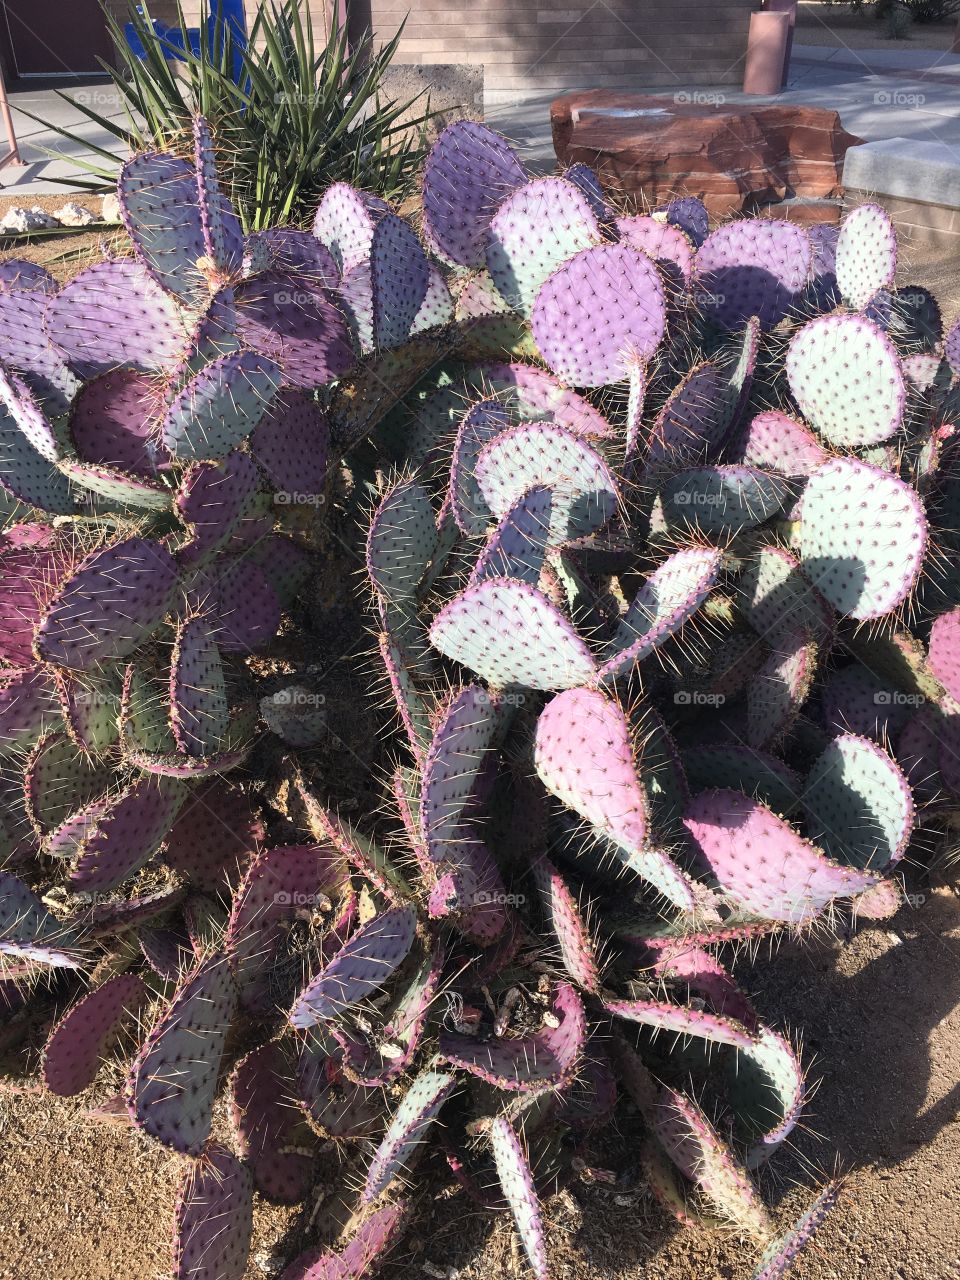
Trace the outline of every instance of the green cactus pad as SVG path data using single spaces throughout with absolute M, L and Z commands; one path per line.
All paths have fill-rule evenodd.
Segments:
M 863 310 L 880 289 L 889 289 L 893 284 L 897 267 L 897 244 L 895 231 L 888 213 L 876 203 L 865 203 L 849 211 L 842 222 L 835 252 L 835 273 L 838 287 L 845 303 L 858 310 Z
M 549 537 L 552 506 L 552 490 L 543 486 L 532 488 L 522 495 L 506 513 L 472 570 L 468 585 L 472 585 L 491 577 L 509 577 L 537 585 L 541 575 Z
M 793 1264 L 833 1208 L 839 1195 L 841 1185 L 837 1180 L 827 1184 L 814 1201 L 788 1232 L 768 1246 L 751 1280 L 782 1280 L 793 1268 Z
M 216 460 L 224 458 L 252 432 L 269 408 L 280 386 L 280 367 L 273 360 L 253 352 L 241 351 L 218 358 L 203 369 L 179 392 L 169 407 L 162 425 L 163 443 L 172 455 L 181 461 Z
M 481 491 L 477 476 L 477 461 L 484 446 L 510 427 L 506 408 L 495 400 L 483 400 L 471 407 L 461 420 L 454 443 L 451 461 L 449 490 L 451 510 L 457 526 L 463 534 L 477 536 L 483 533 L 493 517 Z
M 386 602 L 398 607 L 412 602 L 438 545 L 436 522 L 428 493 L 421 485 L 413 481 L 402 481 L 391 487 L 381 500 L 371 520 L 366 549 L 368 573 L 371 581 Z
M 450 1073 L 427 1071 L 417 1076 L 404 1095 L 389 1124 L 382 1140 L 373 1156 L 367 1171 L 362 1196 L 365 1203 L 373 1202 L 397 1176 L 402 1176 L 424 1142 L 427 1131 L 456 1086 L 456 1077 Z
M 901 364 L 894 345 L 878 326 L 862 316 L 837 314 L 815 318 L 794 334 L 784 361 L 791 391 L 805 419 L 831 444 L 839 448 L 861 448 L 890 440 L 902 423 L 906 402 L 906 390 Z
M 686 471 L 672 477 L 661 486 L 660 493 L 665 519 L 670 526 L 696 529 L 705 536 L 728 539 L 764 523 L 787 505 L 792 492 L 786 480 L 777 474 L 739 465 L 726 465 Z
M 762 748 L 780 740 L 792 725 L 809 694 L 817 669 L 818 647 L 805 632 L 799 631 L 792 637 L 784 637 L 776 645 L 747 688 L 747 743 L 754 748 Z
M 799 804 L 804 785 L 800 774 L 775 756 L 746 746 L 726 744 L 690 748 L 682 754 L 690 786 L 695 792 L 712 786 L 740 790 L 778 813 L 790 814 Z
M 799 1121 L 805 1098 L 804 1074 L 796 1050 L 786 1037 L 768 1028 L 760 1028 L 757 1043 L 724 1060 L 727 1089 L 734 1111 L 736 1136 L 748 1146 L 747 1168 L 758 1169 L 789 1136 Z
M 135 1123 L 149 1135 L 180 1152 L 194 1156 L 201 1155 L 212 1126 L 212 1112 L 221 1057 L 237 999 L 237 989 L 226 956 L 216 954 L 198 964 L 173 995 L 148 1036 L 130 1073 L 128 1088 L 130 1110 Z
M 800 536 L 801 561 L 805 574 L 835 609 L 859 621 L 882 617 L 904 603 L 914 586 L 927 546 L 927 522 L 922 503 L 912 489 L 895 477 L 875 467 L 849 458 L 836 458 L 815 471 L 804 490 Z
M 620 622 L 608 649 L 609 656 L 600 670 L 600 677 L 605 680 L 625 673 L 681 627 L 700 607 L 715 584 L 721 567 L 720 551 L 704 547 L 678 551 L 655 570 L 640 589 Z
M 552 492 L 548 541 L 552 548 L 595 532 L 610 520 L 621 501 L 619 486 L 607 463 L 594 448 L 578 437 L 550 423 L 536 423 L 513 427 L 501 432 L 482 446 L 476 462 L 476 478 L 484 501 L 497 518 L 502 518 L 526 491 L 536 486 L 548 486 Z
M 544 690 L 568 688 L 591 681 L 596 671 L 595 658 L 570 623 L 538 589 L 516 579 L 490 578 L 457 594 L 436 616 L 430 628 L 431 643 L 445 656 L 459 662 L 498 688 L 513 684 Z
M 831 856 L 853 867 L 879 871 L 896 862 L 902 857 L 913 830 L 915 815 L 910 787 L 896 763 L 883 749 L 868 739 L 845 733 L 836 738 L 815 762 L 806 780 L 804 803 L 810 836 Z
M 766 1241 L 772 1233 L 772 1223 L 747 1170 L 740 1165 L 697 1104 L 680 1092 L 668 1088 L 661 1096 L 654 1131 L 667 1153 L 683 1174 L 699 1187 L 715 1211 L 732 1225 L 761 1241 Z
M 602 236 L 595 214 L 585 195 L 571 182 L 563 178 L 547 177 L 532 180 L 519 188 L 502 203 L 491 221 L 486 253 L 487 268 L 498 291 L 511 308 L 529 319 L 540 286 L 557 267 L 580 251 L 601 243 Z
M 499 1181 L 510 1208 L 525 1252 L 536 1280 L 551 1280 L 546 1253 L 545 1231 L 532 1171 L 520 1140 L 507 1116 L 499 1115 L 493 1120 L 490 1130 L 489 1139 Z
M 573 386 L 598 387 L 623 381 L 632 362 L 649 360 L 660 344 L 666 325 L 665 291 L 656 266 L 645 254 L 623 243 L 584 249 L 559 267 L 541 286 L 530 317 L 534 339 L 543 358 L 556 375 Z
M 24 772 L 24 790 L 27 814 L 38 834 L 42 836 L 61 824 L 71 814 L 108 793 L 113 777 L 112 765 L 95 758 L 79 748 L 66 734 L 56 732 L 41 737 L 28 757 Z
M 829 605 L 805 575 L 797 559 L 788 551 L 770 543 L 761 547 L 748 559 L 740 579 L 740 607 L 754 631 L 770 643 L 776 644 L 789 641 L 798 629 L 806 632 L 822 645 L 828 644 L 833 633 L 833 615 Z

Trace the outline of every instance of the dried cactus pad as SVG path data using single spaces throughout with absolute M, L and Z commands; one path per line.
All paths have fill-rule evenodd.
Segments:
M 549 1015 L 538 1030 L 517 1038 L 476 1036 L 443 1030 L 440 1036 L 440 1055 L 453 1064 L 506 1091 L 525 1093 L 542 1086 L 562 1086 L 572 1081 L 582 1060 L 587 1037 L 587 1015 L 582 999 L 571 983 L 559 982 L 556 986 Z
M 545 1233 L 539 1202 L 529 1161 L 518 1136 L 507 1116 L 499 1115 L 492 1122 L 489 1139 L 499 1181 L 511 1210 L 519 1235 L 532 1270 L 537 1280 L 549 1280 L 550 1273 L 546 1253 Z
M 721 553 L 715 548 L 691 548 L 677 552 L 660 565 L 641 587 L 619 624 L 617 631 L 609 646 L 610 656 L 600 670 L 600 676 L 604 679 L 624 673 L 680 628 L 702 605 L 718 577 L 721 565 Z
M 879 290 L 892 287 L 897 269 L 897 242 L 893 225 L 887 212 L 877 204 L 865 203 L 848 212 L 842 223 L 836 246 L 834 267 L 837 283 L 844 301 L 854 308 L 862 310 Z
M 914 805 L 909 785 L 894 760 L 881 748 L 867 738 L 846 733 L 834 739 L 815 762 L 806 781 L 804 803 L 810 837 L 829 855 L 854 867 L 875 871 L 882 870 L 902 857 L 914 826 Z
M 471 268 L 482 266 L 489 235 L 490 222 L 497 208 L 510 193 L 525 182 L 526 175 L 514 152 L 502 138 L 481 124 L 463 121 L 448 126 L 441 134 L 426 161 L 423 184 L 423 215 L 425 236 L 438 255 L 453 265 Z
M 129 1082 L 129 1101 L 132 1118 L 148 1134 L 183 1154 L 200 1156 L 210 1133 L 213 1107 L 222 1052 L 237 1000 L 237 988 L 226 957 L 219 953 L 200 963 L 180 986 L 148 1036 L 131 1071 Z
M 614 244 L 585 249 L 566 262 L 545 281 L 537 295 L 531 318 L 533 336 L 546 363 L 560 379 L 574 386 L 597 387 L 625 380 L 631 363 L 647 361 L 656 350 L 664 334 L 666 319 L 665 293 L 656 267 L 646 255 L 628 245 Z
M 770 219 L 742 219 L 724 224 L 709 235 L 697 252 L 695 267 L 696 300 L 710 320 L 724 328 L 734 328 L 755 315 L 764 329 L 772 328 L 788 313 L 807 281 L 811 271 L 812 249 L 806 230 L 792 223 Z
M 102 1059 L 124 1022 L 133 1017 L 147 999 L 147 990 L 141 978 L 134 974 L 119 974 L 89 992 L 70 1007 L 51 1032 L 44 1046 L 42 1072 L 45 1085 L 54 1093 L 63 1096 L 74 1096 L 93 1082 Z
M 405 959 L 415 940 L 416 914 L 412 907 L 402 906 L 390 909 L 377 916 L 356 932 L 353 936 L 300 994 L 289 1014 L 291 1026 L 301 1029 L 339 1017 L 345 1010 L 381 987 Z
M 156 541 L 135 537 L 90 553 L 60 588 L 37 632 L 36 647 L 41 659 L 81 672 L 130 654 L 159 626 L 174 600 L 178 577 L 177 565 L 167 549 Z
M 710 789 L 693 798 L 684 821 L 705 862 L 716 877 L 722 890 L 742 909 L 758 917 L 798 924 L 810 921 L 835 898 L 854 895 L 872 886 L 877 878 L 833 862 L 767 808 L 738 791 Z
M 909 486 L 881 469 L 850 458 L 836 458 L 825 464 L 811 476 L 804 491 L 800 539 L 801 562 L 808 579 L 838 611 L 860 621 L 881 617 L 903 604 L 914 586 L 927 546 L 927 521 L 921 501 Z
M 547 486 L 553 491 L 548 539 L 552 547 L 586 536 L 605 525 L 613 516 L 621 499 L 618 484 L 605 460 L 587 442 L 550 422 L 518 425 L 500 433 L 482 447 L 476 463 L 476 479 L 485 503 L 498 519 L 503 517 L 526 491 L 536 486 Z
M 564 178 L 548 177 L 530 181 L 508 196 L 491 221 L 486 256 L 488 270 L 501 296 L 516 310 L 529 318 L 539 287 L 555 269 L 579 251 L 598 244 L 602 239 L 599 225 L 589 201 L 576 185 Z
M 200 1160 L 185 1171 L 178 1193 L 175 1217 L 173 1249 L 173 1280 L 241 1280 L 246 1272 L 253 1219 L 253 1187 L 250 1172 L 229 1149 L 213 1142 L 204 1152 Z
M 523 581 L 506 578 L 489 578 L 459 593 L 437 614 L 430 628 L 431 643 L 444 655 L 459 662 L 497 687 L 513 684 L 544 690 L 566 688 L 591 681 L 596 671 L 594 657 L 571 624 L 541 592 Z
M 876 324 L 860 315 L 836 315 L 816 317 L 796 333 L 787 351 L 785 365 L 791 391 L 803 415 L 829 443 L 839 448 L 861 448 L 888 440 L 901 426 L 906 402 L 906 389 L 901 363 L 894 344 Z

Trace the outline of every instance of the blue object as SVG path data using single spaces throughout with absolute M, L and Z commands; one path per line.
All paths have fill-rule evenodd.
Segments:
M 233 38 L 234 52 L 232 78 L 238 84 L 242 70 L 241 52 L 246 43 L 244 0 L 213 0 L 212 11 L 205 24 L 207 47 L 212 61 L 218 61 L 222 52 L 225 27 L 229 27 Z M 178 26 L 168 27 L 156 20 L 152 20 L 152 27 L 157 37 L 167 43 L 162 53 L 169 60 L 185 60 L 182 52 L 185 33 L 193 56 L 200 56 L 203 34 L 199 28 L 190 28 L 185 32 Z M 136 59 L 145 60 L 146 52 L 133 22 L 126 24 L 124 30 L 128 46 Z

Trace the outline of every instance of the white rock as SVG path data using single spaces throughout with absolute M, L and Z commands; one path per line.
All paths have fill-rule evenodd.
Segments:
M 15 205 L 9 209 L 0 222 L 0 231 L 22 233 L 59 225 L 58 220 L 45 212 L 39 206 L 35 206 L 29 210 Z
M 78 227 L 88 226 L 98 221 L 96 215 L 89 209 L 75 202 L 68 202 L 61 208 L 55 211 L 54 216 L 63 226 Z
M 101 213 L 102 221 L 110 223 L 119 223 L 121 220 L 120 207 L 118 199 L 114 192 L 106 195 L 102 197 Z

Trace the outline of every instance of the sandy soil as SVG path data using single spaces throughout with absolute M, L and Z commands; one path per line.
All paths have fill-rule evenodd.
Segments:
M 864 5 L 859 11 L 846 4 L 812 3 L 807 0 L 800 0 L 797 20 L 796 41 L 804 44 L 849 47 L 855 49 L 929 49 L 949 51 L 956 26 L 955 17 L 936 23 L 910 25 L 902 38 L 892 39 L 887 35 L 887 23 L 874 17 L 871 5 Z
M 799 1280 L 960 1280 L 960 1218 L 957 1196 L 960 1160 L 960 898 L 941 888 L 885 926 L 864 929 L 846 946 L 827 942 L 811 950 L 788 946 L 740 970 L 767 1019 L 802 1035 L 805 1061 L 818 1088 L 807 1116 L 807 1130 L 763 1178 L 764 1193 L 785 1226 L 801 1211 L 817 1179 L 838 1165 L 848 1176 L 842 1201 L 794 1273 Z M 0 1095 L 0 1280 L 25 1280 L 28 1275 L 70 1280 L 165 1280 L 178 1161 L 116 1121 L 98 1121 L 86 1112 L 111 1094 L 121 1077 L 110 1065 L 80 1099 L 60 1100 L 38 1093 L 30 1083 Z M 575 1184 L 547 1202 L 550 1254 L 556 1280 L 750 1280 L 751 1250 L 724 1232 L 677 1228 L 650 1200 L 628 1142 L 607 1138 L 590 1156 L 593 1164 L 617 1172 L 615 1186 Z M 384 1272 L 384 1279 L 480 1280 L 525 1275 L 507 1219 L 490 1217 L 437 1188 Z M 263 1280 L 315 1239 L 304 1211 L 258 1208 L 249 1280 Z M 337 1199 L 336 1164 L 320 1157 L 319 1191 Z
M 818 1087 L 803 1133 L 763 1177 L 763 1190 L 784 1227 L 802 1211 L 815 1186 L 838 1167 L 848 1175 L 842 1202 L 796 1270 L 798 1280 L 960 1280 L 960 899 L 949 887 L 921 888 L 924 897 L 885 926 L 864 928 L 845 946 L 831 941 L 802 949 L 789 945 L 739 965 L 739 976 L 769 1022 L 802 1036 L 805 1062 Z M 107 1065 L 89 1091 L 78 1099 L 60 1100 L 38 1091 L 29 1058 L 13 1058 L 14 1075 L 0 1089 L 0 1280 L 166 1280 L 178 1160 L 118 1122 L 94 1119 L 88 1111 L 118 1089 L 120 1066 Z M 647 1193 L 630 1139 L 613 1136 L 588 1153 L 591 1165 L 616 1172 L 613 1185 L 578 1182 L 548 1202 L 549 1251 L 557 1280 L 750 1280 L 753 1252 L 726 1232 L 683 1230 L 665 1217 Z M 385 1280 L 481 1280 L 528 1275 L 508 1220 L 477 1211 L 438 1182 L 384 1274 Z M 277 1276 L 284 1264 L 315 1240 L 324 1214 L 260 1206 L 247 1280 Z M 950 318 L 960 310 L 960 259 L 924 259 L 908 251 L 909 276 L 935 288 Z M 98 252 L 98 236 L 4 251 L 46 262 L 63 279 Z M 318 1160 L 318 1203 L 325 1210 L 345 1189 L 331 1154 Z M 71 259 L 56 261 L 67 246 Z

